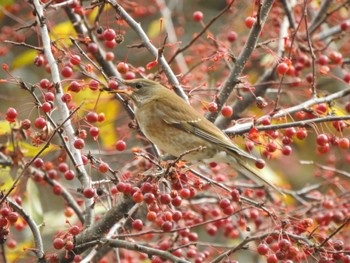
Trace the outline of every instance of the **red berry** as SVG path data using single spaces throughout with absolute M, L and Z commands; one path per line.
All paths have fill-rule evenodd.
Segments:
M 323 146 L 327 144 L 328 142 L 329 144 L 329 140 L 327 135 L 325 134 L 319 134 L 316 139 L 317 144 L 321 146 Z
M 266 255 L 268 252 L 269 248 L 266 244 L 260 243 L 257 248 L 257 252 L 261 255 Z
M 116 186 L 112 186 L 110 189 L 110 193 L 114 195 L 118 193 L 118 190 Z
M 17 213 L 15 212 L 10 212 L 7 217 L 8 221 L 11 223 L 16 223 L 19 217 Z
M 317 146 L 317 149 L 318 153 L 323 154 L 327 153 L 329 151 L 330 147 L 329 143 L 325 143 L 327 144 L 321 146 Z
M 136 77 L 135 73 L 130 71 L 128 71 L 124 76 L 125 79 L 128 80 L 135 79 Z
M 87 198 L 93 198 L 95 195 L 95 189 L 91 188 L 85 188 L 83 191 L 84 196 Z
M 105 114 L 103 113 L 99 113 L 98 116 L 98 122 L 102 122 L 105 121 Z
M 73 170 L 69 170 L 65 172 L 64 175 L 65 179 L 68 180 L 73 180 L 75 176 L 75 174 Z
M 40 158 L 36 158 L 33 163 L 36 168 L 42 168 L 44 164 L 44 161 Z
M 182 198 L 179 196 L 174 197 L 171 201 L 172 205 L 176 207 L 181 205 L 182 201 Z
M 47 79 L 42 79 L 39 84 L 41 88 L 48 90 L 51 86 L 51 84 L 49 80 Z
M 343 58 L 342 54 L 336 51 L 332 51 L 329 55 L 330 60 L 334 63 L 337 64 L 342 64 Z
M 312 73 L 308 73 L 306 76 L 306 80 L 308 83 L 312 83 L 313 79 L 313 74 Z
M 225 198 L 223 199 L 221 199 L 219 203 L 220 208 L 223 209 L 228 208 L 226 207 L 230 206 L 231 203 L 229 199 Z
M 50 92 L 48 92 L 44 94 L 44 97 L 45 101 L 54 101 L 55 97 L 54 93 Z
M 99 128 L 93 126 L 93 127 L 90 128 L 89 132 L 92 137 L 95 137 L 99 135 Z
M 288 145 L 284 145 L 286 146 L 283 146 L 282 150 L 282 154 L 285 155 L 290 155 L 292 152 L 292 148 Z
M 159 199 L 162 204 L 170 204 L 171 200 L 171 198 L 169 194 L 162 194 Z
M 45 128 L 47 124 L 46 125 L 46 120 L 42 117 L 38 117 L 35 121 L 34 123 L 35 127 L 39 129 L 43 129 Z
M 349 22 L 347 21 L 343 21 L 340 25 L 341 30 L 345 31 L 345 29 L 346 31 L 349 26 Z
M 69 168 L 67 164 L 65 163 L 60 163 L 58 166 L 58 170 L 63 173 L 67 171 Z
M 62 76 L 66 78 L 70 78 L 73 74 L 73 69 L 71 67 L 67 66 L 65 66 L 62 70 L 61 72 Z
M 109 171 L 109 165 L 107 163 L 103 162 L 100 163 L 98 168 L 101 173 L 105 173 Z
M 72 95 L 68 93 L 64 93 L 61 98 L 62 102 L 67 103 L 71 102 L 72 100 Z
M 237 33 L 235 31 L 231 31 L 229 32 L 228 32 L 227 36 L 227 40 L 230 42 L 234 42 L 237 38 Z
M 17 112 L 15 108 L 10 107 L 10 109 L 9 107 L 6 113 L 6 118 L 9 119 L 15 119 L 17 116 Z
M 46 113 L 51 111 L 52 108 L 51 103 L 47 102 L 44 102 L 41 107 L 42 111 Z
M 61 238 L 55 238 L 53 242 L 53 247 L 58 250 L 62 249 L 64 247 L 65 243 L 65 241 Z
M 191 194 L 189 189 L 188 188 L 184 188 L 180 190 L 179 193 L 180 196 L 185 199 L 189 198 Z
M 177 222 L 183 218 L 182 212 L 178 211 L 175 211 L 172 215 L 173 220 L 176 222 Z
M 339 148 L 344 149 L 348 149 L 350 145 L 349 139 L 347 138 L 340 138 L 338 142 L 338 144 Z
M 164 232 L 168 232 L 172 230 L 173 226 L 173 223 L 170 221 L 164 221 L 161 226 L 161 228 Z
M 261 169 L 265 167 L 265 165 L 266 165 L 264 160 L 260 159 L 259 159 L 255 161 L 255 166 L 259 169 Z
M 343 79 L 346 83 L 350 83 L 350 73 L 345 74 L 343 77 Z
M 47 171 L 47 174 L 50 179 L 57 179 L 58 178 L 57 174 L 57 170 L 53 169 L 49 169 L 51 170 Z
M 210 112 L 216 112 L 218 109 L 218 107 L 216 103 L 214 102 L 210 102 L 207 107 Z
M 226 215 L 232 215 L 234 213 L 234 209 L 232 205 L 229 206 L 224 209 L 223 208 L 223 213 Z
M 262 125 L 270 125 L 271 123 L 271 118 L 269 117 L 263 117 L 260 122 L 261 122 Z
M 89 88 L 94 91 L 98 90 L 99 88 L 99 82 L 93 79 L 91 80 L 90 80 L 89 84 Z
M 74 210 L 70 207 L 66 207 L 64 213 L 64 214 L 66 217 L 70 217 L 74 215 Z
M 115 30 L 110 28 L 106 29 L 103 33 L 103 36 L 105 40 L 110 41 L 114 40 L 116 36 Z
M 60 195 L 62 192 L 63 191 L 61 186 L 57 185 L 54 185 L 52 189 L 54 194 L 56 195 Z
M 45 60 L 43 56 L 41 55 L 37 55 L 34 59 L 34 64 L 38 67 L 42 66 L 44 64 Z
M 207 233 L 211 236 L 217 235 L 216 234 L 218 229 L 217 228 L 215 225 L 208 225 L 208 227 L 206 229 Z
M 251 28 L 252 28 L 252 27 L 254 24 L 256 20 L 256 18 L 254 17 L 249 16 L 249 18 L 248 16 L 245 20 L 245 23 L 246 27 Z
M 78 149 L 83 149 L 85 145 L 85 144 L 84 140 L 80 138 L 77 138 L 74 142 L 74 144 L 73 142 L 75 148 Z
M 113 52 L 106 52 L 105 59 L 107 61 L 112 61 L 114 58 L 115 57 Z
M 341 132 L 346 126 L 347 125 L 343 122 L 345 121 L 335 121 L 333 122 L 332 123 L 333 127 L 338 131 Z
M 107 39 L 104 43 L 106 47 L 111 49 L 115 47 L 116 47 L 117 43 L 114 39 L 110 41 L 107 41 Z
M 300 140 L 302 140 L 306 138 L 308 134 L 307 135 L 307 131 L 303 128 L 299 128 L 296 133 L 296 137 Z
M 323 114 L 327 112 L 327 105 L 325 103 L 321 103 L 319 104 L 318 104 L 316 108 L 316 112 L 319 114 Z
M 81 63 L 81 59 L 79 55 L 74 55 L 70 58 L 70 62 L 74 65 L 79 65 Z
M 92 53 L 94 53 L 98 52 L 98 48 L 97 44 L 96 44 L 92 42 L 88 44 L 88 51 Z
M 127 187 L 126 183 L 122 182 L 119 182 L 117 185 L 117 190 L 122 193 L 125 193 L 127 189 Z
M 116 146 L 116 150 L 120 151 L 124 151 L 126 149 L 126 145 L 125 141 L 121 140 L 119 140 L 118 142 L 117 140 Z
M 28 119 L 26 119 L 22 121 L 21 124 L 21 128 L 25 130 L 28 130 L 31 126 L 31 121 Z
M 146 216 L 149 221 L 153 221 L 157 218 L 157 214 L 155 212 L 151 211 L 150 210 L 147 214 L 147 216 Z
M 236 189 L 235 189 L 231 191 L 231 195 L 233 203 L 234 202 L 239 202 L 240 200 L 240 192 Z
M 327 56 L 325 55 L 321 55 L 318 60 L 318 62 L 317 60 L 318 64 L 323 65 L 328 65 L 329 60 Z
M 7 217 L 11 211 L 9 208 L 5 207 L 4 207 L 0 210 L 0 213 L 3 217 Z
M 282 62 L 278 64 L 277 68 L 277 72 L 281 75 L 283 75 L 288 71 L 289 67 L 287 64 L 288 63 Z
M 91 123 L 94 123 L 98 121 L 98 114 L 95 112 L 89 112 L 86 116 L 86 120 Z
M 282 239 L 278 242 L 278 246 L 280 250 L 284 251 L 288 250 L 291 246 L 291 242 L 287 239 Z
M 117 69 L 119 73 L 124 74 L 129 71 L 129 67 L 127 63 L 123 62 L 121 62 L 117 64 Z
M 195 11 L 193 14 L 193 20 L 197 22 L 198 22 L 202 21 L 204 16 L 202 12 L 200 11 Z
M 11 239 L 7 241 L 7 246 L 9 249 L 13 249 L 17 246 L 17 242 L 13 239 Z
M 226 105 L 226 106 L 223 107 L 221 111 L 221 112 L 224 117 L 228 117 L 232 116 L 233 112 L 233 110 L 231 106 Z
M 80 92 L 80 91 L 82 87 L 82 86 L 79 82 L 75 81 L 72 81 L 68 88 L 68 91 L 76 92 Z
M 117 90 L 119 89 L 119 85 L 117 81 L 113 80 L 109 80 L 108 83 L 108 87 L 112 90 Z
M 268 152 L 272 152 L 271 153 L 276 151 L 278 146 L 275 142 L 270 142 L 266 145 L 266 149 Z
M 272 254 L 268 256 L 267 259 L 267 263 L 278 263 L 278 259 L 276 255 L 277 254 Z
M 133 221 L 132 225 L 133 229 L 140 231 L 141 231 L 143 227 L 143 224 L 142 220 L 138 219 L 137 219 Z
M 82 261 L 82 259 L 83 259 L 81 255 L 75 255 L 73 259 L 73 263 L 74 262 L 78 263 Z M 101 260 L 100 261 L 101 263 Z

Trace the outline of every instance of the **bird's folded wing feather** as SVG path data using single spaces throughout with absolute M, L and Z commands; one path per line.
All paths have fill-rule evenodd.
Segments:
M 191 107 L 180 99 L 181 101 L 174 102 L 174 104 L 170 104 L 158 103 L 157 108 L 159 114 L 166 123 L 172 125 L 177 128 L 184 131 L 197 136 L 209 142 L 213 143 L 227 151 L 232 152 L 233 155 L 237 155 L 241 157 L 247 158 L 252 160 L 256 160 L 255 157 L 245 152 L 233 144 L 227 136 L 218 128 L 212 123 L 206 119 Z M 174 107 L 178 103 L 184 103 L 183 107 Z
M 218 128 L 212 123 L 206 119 L 187 104 L 180 99 L 180 101 L 174 101 L 173 104 L 158 103 L 156 109 L 159 115 L 167 124 L 172 125 L 177 128 L 184 131 L 197 136 L 205 140 L 213 143 L 221 147 L 228 152 L 231 152 L 233 157 L 235 157 L 237 162 L 249 172 L 274 189 L 283 195 L 283 193 L 272 184 L 259 175 L 240 157 L 243 157 L 252 160 L 256 160 L 255 157 L 245 152 L 233 144 L 227 136 Z M 177 103 L 184 103 L 183 107 L 174 107 L 173 105 Z

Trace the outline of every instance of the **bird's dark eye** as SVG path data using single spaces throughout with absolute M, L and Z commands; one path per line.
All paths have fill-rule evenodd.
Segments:
M 135 86 L 138 90 L 139 89 L 143 87 L 143 84 L 141 83 L 136 83 Z

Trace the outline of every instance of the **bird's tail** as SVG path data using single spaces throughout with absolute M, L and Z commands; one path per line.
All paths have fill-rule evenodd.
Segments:
M 280 190 L 272 183 L 267 180 L 262 176 L 259 173 L 248 161 L 241 158 L 234 158 L 237 163 L 235 166 L 236 169 L 240 172 L 248 177 L 248 178 L 254 180 L 252 181 L 256 181 L 255 178 L 256 178 L 261 182 L 270 187 L 274 190 L 280 194 L 284 196 L 285 194 Z

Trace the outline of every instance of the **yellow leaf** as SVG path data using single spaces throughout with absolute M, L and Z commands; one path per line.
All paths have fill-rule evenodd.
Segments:
M 6 253 L 5 254 L 7 262 L 28 262 L 28 254 L 24 251 L 28 251 L 28 248 L 34 248 L 33 240 L 27 235 L 27 238 L 18 238 L 16 239 L 17 243 L 16 247 L 13 249 L 7 249 Z
M 8 121 L 0 121 L 0 136 L 3 135 L 9 134 L 11 131 L 11 127 Z
M 52 40 L 54 41 L 58 40 L 66 47 L 70 46 L 72 44 L 68 37 L 70 36 L 72 37 L 76 37 L 76 33 L 72 24 L 70 21 L 66 21 L 58 24 L 52 28 L 51 32 L 50 30 Z
M 34 146 L 28 143 L 23 141 L 18 141 L 20 142 L 17 142 L 16 146 L 20 147 L 25 157 L 34 157 L 42 148 L 44 144 L 38 146 Z M 44 155 L 52 151 L 57 150 L 60 148 L 60 147 L 56 145 L 50 144 L 42 153 L 41 155 Z M 12 144 L 11 143 L 8 147 L 9 152 L 10 151 L 13 151 L 14 149 Z
M 0 190 L 8 189 L 12 186 L 13 182 L 13 179 L 10 174 L 10 167 L 5 167 L 7 168 L 0 168 Z
M 165 20 L 160 20 L 158 19 L 151 22 L 148 28 L 147 34 L 149 37 L 151 39 L 158 36 L 162 31 L 164 31 L 165 24 Z
M 88 19 L 90 23 L 93 23 L 95 20 L 98 14 L 98 9 L 96 6 L 88 15 Z M 104 5 L 107 6 L 109 5 Z
M 12 6 L 13 4 L 13 0 L 1 0 L 0 2 L 0 6 L 4 7 L 8 6 Z M 1 18 L 2 15 L 0 15 L 0 16 Z M 0 12 L 1 14 L 2 14 L 2 12 Z
M 29 65 L 32 65 L 35 57 L 37 55 L 37 51 L 32 49 L 28 49 L 30 50 L 27 50 L 18 55 L 12 62 L 12 69 L 15 69 Z
M 105 121 L 100 124 L 96 122 L 96 126 L 100 129 L 100 133 L 99 139 L 104 147 L 111 148 L 115 143 L 117 139 L 114 120 L 118 113 L 119 109 L 118 103 L 114 100 L 112 98 L 110 94 L 102 93 L 97 104 L 96 112 L 105 114 Z M 79 105 L 82 102 L 84 102 L 84 109 L 89 110 L 94 110 L 96 102 L 97 94 L 99 93 L 87 89 L 83 91 L 85 92 L 73 93 L 74 99 Z

